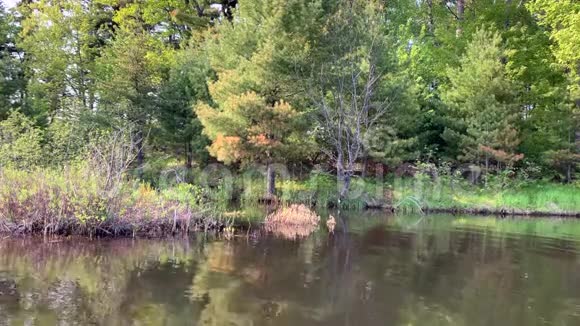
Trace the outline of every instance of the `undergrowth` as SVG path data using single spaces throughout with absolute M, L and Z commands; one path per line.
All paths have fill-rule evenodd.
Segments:
M 123 179 L 113 183 L 107 183 L 104 177 L 86 165 L 81 165 L 60 169 L 39 169 L 28 171 L 5 168 L 0 170 L 0 232 L 21 233 L 35 233 L 69 235 L 73 234 L 95 236 L 129 236 L 140 235 L 157 236 L 202 229 L 207 229 L 219 226 L 220 220 L 208 216 L 218 216 L 209 204 L 204 201 L 204 192 L 199 186 L 182 183 L 163 190 L 157 190 L 144 183 Z

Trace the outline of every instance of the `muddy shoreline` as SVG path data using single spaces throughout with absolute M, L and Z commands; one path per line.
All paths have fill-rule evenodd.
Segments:
M 580 218 L 580 212 L 551 212 L 531 210 L 511 209 L 502 208 L 498 209 L 492 208 L 442 208 L 422 207 L 419 211 L 425 214 L 441 214 L 462 215 L 485 216 L 510 217 L 527 217 L 550 218 Z M 382 207 L 367 207 L 366 210 L 384 210 L 394 214 L 400 211 L 393 206 L 384 206 Z
M 230 223 L 216 219 L 205 221 L 200 219 L 187 221 L 160 220 L 149 220 L 136 223 L 118 222 L 110 223 L 105 222 L 92 225 L 83 224 L 71 219 L 63 222 L 59 225 L 43 225 L 37 222 L 30 224 L 0 221 L 0 238 L 16 236 L 69 236 L 83 238 L 157 238 L 188 235 L 203 233 L 226 233 L 233 228 L 240 231 L 256 230 L 263 227 L 264 222 L 239 219 L 230 220 Z M 363 209 L 367 211 L 382 211 L 388 214 L 400 214 L 419 213 L 427 215 L 447 214 L 454 215 L 487 216 L 494 216 L 500 218 L 514 217 L 531 218 L 571 218 L 576 219 L 580 218 L 580 212 L 551 212 L 527 210 L 508 209 L 472 208 L 436 208 L 424 207 L 419 211 L 400 210 L 393 206 L 369 207 Z

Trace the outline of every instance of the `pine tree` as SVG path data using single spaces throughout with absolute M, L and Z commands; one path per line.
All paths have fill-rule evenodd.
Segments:
M 570 97 L 574 103 L 573 111 L 574 119 L 574 128 L 570 131 L 569 144 L 568 155 L 563 155 L 570 157 L 580 155 L 580 2 L 573 0 L 552 1 L 548 0 L 534 0 L 527 3 L 527 7 L 539 18 L 539 23 L 546 28 L 546 32 L 553 42 L 553 51 L 554 55 L 562 66 L 566 67 L 570 81 Z M 570 180 L 571 170 L 572 163 L 571 162 L 568 166 L 567 180 Z M 562 161 L 573 162 L 575 160 L 564 160 Z
M 323 9 L 320 1 L 293 0 L 285 1 L 250 0 L 241 3 L 231 23 L 224 22 L 216 26 L 216 36 L 208 39 L 208 52 L 211 68 L 217 73 L 217 79 L 210 85 L 211 105 L 199 105 L 197 111 L 206 133 L 212 141 L 210 153 L 219 160 L 228 163 L 248 163 L 257 161 L 269 165 L 267 188 L 269 197 L 273 195 L 275 175 L 270 165 L 304 156 L 310 147 L 298 145 L 306 142 L 305 137 L 297 137 L 301 124 L 294 121 L 302 116 L 297 113 L 304 110 L 304 97 L 298 95 L 304 90 L 300 80 L 309 59 L 310 49 L 315 43 L 320 32 L 320 20 Z
M 152 126 L 150 125 L 155 112 L 159 106 L 159 94 L 169 71 L 169 65 L 173 59 L 173 51 L 158 40 L 152 37 L 137 25 L 128 25 L 118 30 L 115 39 L 103 52 L 98 61 L 98 89 L 100 98 L 98 111 L 103 117 L 107 124 L 115 128 L 129 128 L 138 149 L 137 164 L 141 173 L 145 157 L 145 148 Z
M 205 129 L 205 133 L 212 141 L 209 151 L 212 156 L 227 164 L 237 163 L 250 164 L 258 162 L 267 164 L 268 169 L 267 196 L 274 196 L 275 180 L 271 164 L 281 162 L 295 150 L 300 142 L 295 121 L 299 118 L 299 114 L 287 102 L 281 101 L 277 102 L 272 105 L 268 104 L 264 98 L 253 92 L 249 92 L 238 96 L 230 96 L 225 101 L 220 102 L 217 110 L 205 104 L 200 105 L 197 109 L 197 114 Z
M 186 167 L 191 168 L 194 161 L 200 163 L 208 161 L 208 154 L 206 148 L 209 139 L 201 133 L 203 128 L 193 109 L 197 103 L 209 100 L 209 91 L 207 87 L 206 80 L 209 74 L 209 69 L 207 61 L 197 49 L 187 49 L 176 53 L 176 61 L 171 65 L 168 78 L 162 85 L 159 96 L 159 105 L 154 114 L 159 123 L 156 134 L 156 142 L 167 149 L 171 150 L 174 154 L 183 155 Z
M 473 38 L 460 62 L 460 67 L 448 69 L 447 76 L 450 83 L 443 88 L 442 95 L 443 101 L 449 107 L 448 119 L 449 123 L 442 136 L 451 147 L 455 146 L 459 149 L 458 158 L 464 161 L 476 163 L 484 162 L 488 168 L 493 155 L 496 161 L 502 161 L 498 154 L 500 150 L 507 156 L 516 154 L 516 150 L 519 143 L 517 107 L 514 102 L 514 93 L 515 87 L 506 74 L 506 69 L 502 61 L 504 57 L 501 42 L 501 38 L 497 32 L 480 29 L 474 34 Z

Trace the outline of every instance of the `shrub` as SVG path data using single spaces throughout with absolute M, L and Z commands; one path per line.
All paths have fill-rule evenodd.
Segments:
M 43 163 L 43 153 L 42 149 L 43 135 L 42 131 L 34 126 L 34 122 L 18 111 L 12 111 L 7 119 L 0 122 L 0 166 L 7 166 L 22 169 L 27 169 L 34 167 Z
M 329 206 L 336 206 L 338 203 L 338 190 L 336 176 L 326 173 L 316 171 L 311 174 L 306 182 L 306 187 L 311 195 L 311 201 L 316 204 L 317 207 L 321 207 L 325 208 Z
M 68 234 L 97 235 L 163 235 L 178 232 L 187 232 L 193 228 L 205 228 L 218 225 L 219 221 L 206 219 L 202 217 L 203 207 L 201 188 L 192 185 L 180 184 L 162 191 L 157 191 L 148 185 L 123 179 L 111 189 L 105 179 L 87 164 L 83 164 L 63 169 L 37 169 L 27 172 L 6 167 L 0 171 L 0 231 L 18 233 Z
M 266 228 L 267 230 L 283 237 L 292 239 L 306 236 L 313 232 L 318 226 L 320 218 L 316 213 L 304 205 L 293 205 L 286 207 L 282 207 L 266 217 L 265 222 Z
M 83 133 L 70 123 L 59 121 L 53 121 L 46 130 L 43 151 L 48 159 L 46 163 L 50 164 L 50 166 L 63 166 L 81 157 L 87 147 L 86 144 L 86 139 L 83 138 Z

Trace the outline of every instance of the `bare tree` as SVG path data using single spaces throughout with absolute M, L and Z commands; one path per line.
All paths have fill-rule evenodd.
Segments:
M 319 112 L 321 129 L 324 140 L 330 145 L 326 152 L 336 164 L 337 175 L 341 183 L 340 197 L 345 198 L 348 193 L 355 166 L 358 160 L 364 155 L 366 135 L 388 110 L 391 102 L 386 98 L 379 99 L 379 90 L 385 77 L 386 37 L 383 29 L 384 25 L 383 9 L 378 2 L 361 0 L 347 0 L 340 2 L 340 7 L 330 21 L 325 41 L 328 52 L 323 57 L 328 59 L 320 62 L 314 71 L 314 84 L 311 90 L 313 100 Z
M 138 155 L 140 143 L 142 145 L 142 140 L 135 137 L 135 132 L 129 128 L 116 130 L 100 137 L 89 147 L 91 172 L 99 175 L 103 182 L 101 190 L 103 197 L 111 198 L 116 196 L 119 192 L 123 179 Z

